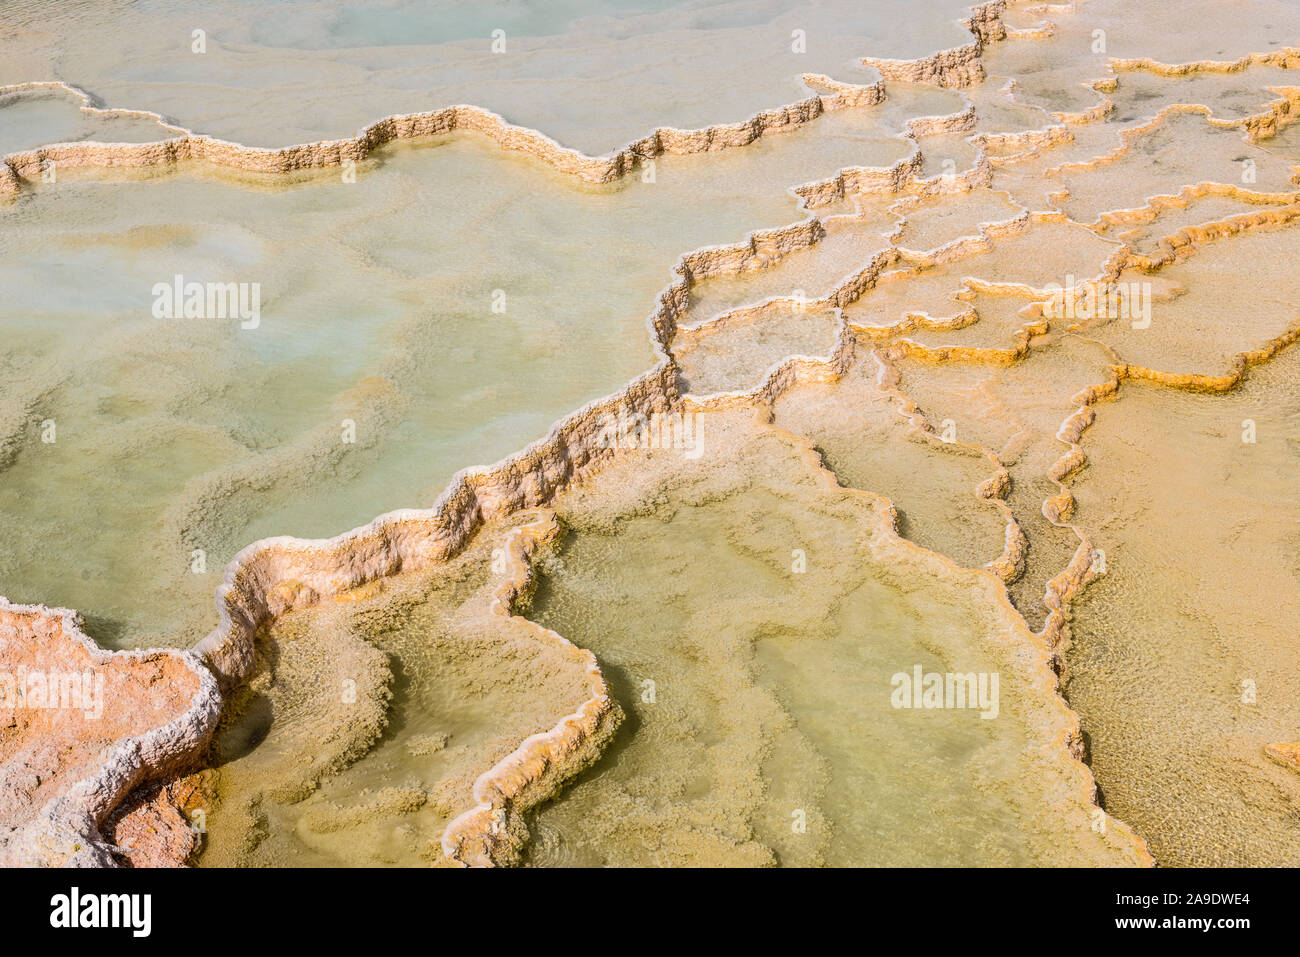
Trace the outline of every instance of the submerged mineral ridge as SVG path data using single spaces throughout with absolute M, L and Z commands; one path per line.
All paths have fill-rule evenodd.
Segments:
M 1300 228 L 1300 12 L 1273 0 L 823 4 L 595 3 L 581 16 L 529 4 L 302 4 L 101 4 L 91 10 L 18 0 L 0 12 L 0 608 L 0 862 L 8 866 L 341 865 L 1300 865 L 1300 667 L 1294 654 L 1300 514 L 1294 478 L 1300 441 Z

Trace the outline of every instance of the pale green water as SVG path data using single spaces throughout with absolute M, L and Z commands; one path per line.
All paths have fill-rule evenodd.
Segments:
M 9 294 L 0 307 L 9 377 L 4 428 L 12 455 L 0 493 L 0 524 L 40 545 L 0 557 L 0 589 L 11 598 L 72 606 L 87 614 L 98 637 L 114 642 L 185 643 L 207 630 L 210 593 L 224 564 L 245 544 L 267 535 L 330 536 L 392 508 L 430 505 L 451 474 L 468 465 L 489 464 L 539 437 L 563 414 L 618 387 L 655 362 L 644 322 L 678 255 L 697 246 L 739 241 L 754 227 L 781 225 L 804 216 L 789 186 L 854 164 L 884 165 L 907 155 L 895 129 L 866 112 L 842 112 L 749 149 L 716 155 L 662 158 L 651 184 L 634 177 L 608 187 L 589 187 L 469 136 L 389 149 L 347 185 L 333 172 L 291 184 L 206 176 L 200 168 L 148 180 L 60 181 L 0 209 L 0 279 Z M 262 313 L 255 329 L 230 319 L 154 319 L 154 284 L 186 280 L 259 283 Z M 190 574 L 193 549 L 206 552 L 206 572 Z
M 774 424 L 807 437 L 844 486 L 872 491 L 890 498 L 898 512 L 898 532 L 911 541 L 949 556 L 966 567 L 978 567 L 999 557 L 1004 545 L 1005 520 L 996 508 L 976 498 L 975 489 L 996 472 L 996 464 L 973 450 L 935 438 L 924 439 L 901 414 L 896 401 L 876 387 L 876 364 L 865 358 L 854 365 L 839 382 L 801 385 L 786 392 L 774 405 Z
M 46 144 L 90 140 L 105 142 L 147 142 L 174 136 L 175 132 L 148 118 L 118 114 L 96 114 L 84 112 L 78 98 L 59 90 L 39 88 L 34 90 L 0 94 L 0 156 Z
M 1300 606 L 1300 504 L 1295 479 L 1300 444 L 1300 353 L 1293 347 L 1265 366 L 1252 370 L 1239 391 L 1225 396 L 1182 394 L 1138 382 L 1124 385 L 1117 401 L 1104 405 L 1083 443 L 1094 464 L 1076 480 L 1080 520 L 1106 554 L 1108 572 L 1079 602 L 1067 693 L 1081 713 L 1106 807 L 1143 833 L 1161 863 L 1178 866 L 1295 866 L 1300 860 L 1300 776 L 1264 755 L 1267 744 L 1296 741 L 1300 729 L 1294 623 Z M 1242 441 L 1247 419 L 1254 426 L 1253 442 Z
M 72 4 L 53 9 L 41 0 L 15 0 L 0 15 L 15 28 L 0 44 L 0 83 L 58 78 L 94 91 L 111 104 L 158 111 L 197 131 L 257 145 L 279 145 L 345 136 L 381 116 L 470 102 L 594 155 L 618 148 L 663 126 L 690 128 L 745 120 L 754 113 L 811 96 L 800 75 L 821 73 L 849 83 L 872 83 L 879 74 L 861 64 L 861 56 L 912 57 L 971 41 L 959 22 L 969 7 L 967 0 L 835 0 L 792 4 L 768 0 L 603 0 L 599 2 L 396 2 L 377 7 L 339 0 L 285 4 L 262 0 L 232 3 L 163 1 Z M 206 30 L 206 52 L 192 53 L 194 29 Z M 504 31 L 505 52 L 492 52 L 495 30 Z
M 871 546 L 880 522 L 863 497 L 819 485 L 788 443 L 738 415 L 704 417 L 709 448 L 700 462 L 684 465 L 669 451 L 613 467 L 601 489 L 564 496 L 559 511 L 575 531 L 545 572 L 531 610 L 536 619 L 595 652 L 628 718 L 604 758 L 537 816 L 530 861 L 538 865 L 828 865 L 1123 863 L 1121 846 L 1074 824 L 1085 812 L 1069 789 L 1069 764 L 1038 750 L 1054 717 L 1021 641 L 994 621 L 980 596 L 989 583 L 969 573 L 922 571 L 921 552 L 890 551 L 888 559 Z M 926 671 L 1001 672 L 999 716 L 987 721 L 976 710 L 916 711 L 891 706 L 891 678 L 920 664 Z
M 740 150 L 657 161 L 655 178 L 589 188 L 471 137 L 384 149 L 347 185 L 335 170 L 302 178 L 219 177 L 202 168 L 145 177 L 63 175 L 0 209 L 0 538 L 0 594 L 82 609 L 94 635 L 112 644 L 187 644 L 207 629 L 216 576 L 237 548 L 265 534 L 332 535 L 392 507 L 428 504 L 456 469 L 511 453 L 581 403 L 615 389 L 655 361 L 643 321 L 680 253 L 806 216 L 788 188 L 849 166 L 894 164 L 914 147 L 897 136 L 909 117 L 957 112 L 969 101 L 958 93 L 892 84 L 882 107 L 838 114 Z M 1140 859 L 1117 824 L 1098 835 L 1088 773 L 1062 746 L 1070 725 L 1039 648 L 989 578 L 892 539 L 862 488 L 892 498 L 901 535 L 971 568 L 999 554 L 1002 516 L 972 494 L 993 463 L 976 453 L 919 442 L 874 387 L 870 352 L 905 315 L 977 309 L 973 326 L 908 333 L 926 347 L 1010 348 L 1028 295 L 957 297 L 966 278 L 1037 285 L 1096 274 L 1124 236 L 1148 252 L 1172 230 L 1246 208 L 1213 199 L 1132 230 L 1041 223 L 978 254 L 873 288 L 844 312 L 861 334 L 858 363 L 840 383 L 796 386 L 773 408 L 775 424 L 808 438 L 846 489 L 819 479 L 810 458 L 741 411 L 706 435 L 707 459 L 687 464 L 672 452 L 625 458 L 557 503 L 572 532 L 551 559 L 531 614 L 595 652 L 629 718 L 603 760 L 534 818 L 530 864 L 1118 864 Z M 666 124 L 700 127 L 808 96 L 801 72 L 867 83 L 861 55 L 910 56 L 967 41 L 953 3 L 781 3 L 391 4 L 364 18 L 355 4 L 21 3 L 0 9 L 0 83 L 63 77 L 114 105 L 158 110 L 200 131 L 265 145 L 344 135 L 381 115 L 469 101 L 597 154 Z M 1074 609 L 1068 695 L 1082 713 L 1106 809 L 1136 825 L 1162 863 L 1289 863 L 1295 858 L 1296 778 L 1261 749 L 1297 737 L 1286 596 L 1294 592 L 1290 359 L 1227 398 L 1128 387 L 1087 438 L 1078 521 L 1106 547 L 1112 569 Z M 421 864 L 437 860 L 436 835 L 466 805 L 473 776 L 573 707 L 584 689 L 517 626 L 483 625 L 490 528 L 454 566 L 289 617 L 262 642 L 259 674 L 220 737 L 220 790 L 206 863 Z M 1043 516 L 1062 421 L 1115 359 L 1169 371 L 1217 373 L 1294 322 L 1291 231 L 1220 241 L 1152 279 L 1160 294 L 1151 328 L 1101 321 L 1070 337 L 1061 321 L 1018 363 L 900 361 L 901 385 L 933 427 L 986 447 L 1012 475 L 1007 501 L 1029 541 L 1025 571 L 1009 593 L 1031 626 L 1044 622 L 1043 584 L 1069 562 L 1079 539 Z M 1115 112 L 1037 159 L 996 169 L 994 191 L 905 203 L 900 247 L 929 250 L 1029 205 L 1088 222 L 1200 181 L 1292 190 L 1295 128 L 1255 145 L 1195 114 L 1173 117 L 1115 163 L 1049 173 L 1055 165 L 1100 157 L 1163 106 L 1192 101 L 1234 121 L 1261 110 L 1285 72 L 1258 68 L 1185 80 L 1121 73 Z M 1107 56 L 1226 59 L 1279 46 L 1300 25 L 1286 4 L 1091 0 L 1047 39 L 990 46 L 990 82 L 971 91 L 980 130 L 1030 129 L 1100 102 L 1085 84 L 1107 74 Z M 694 292 L 688 323 L 773 296 L 825 294 L 885 246 L 892 202 L 850 197 L 822 211 L 839 216 L 822 244 L 744 276 L 706 281 Z M 698 392 L 751 387 L 785 354 L 826 352 L 838 319 L 817 310 L 677 338 L 685 385 Z M 59 97 L 0 106 L 0 152 L 55 139 L 148 139 L 151 123 L 89 120 Z M 890 676 L 914 668 L 999 675 L 999 716 L 891 708 Z M 152 287 L 174 276 L 261 284 L 262 322 L 153 319 Z M 961 134 L 921 136 L 925 177 L 963 170 L 977 155 Z M 333 691 L 344 678 L 361 685 L 361 709 L 341 707 Z M 1235 438 L 1247 416 L 1262 427 L 1253 459 Z M 207 53 L 189 50 L 194 27 L 207 30 Z M 192 548 L 206 550 L 206 572 L 190 573 Z M 807 30 L 808 53 L 790 50 L 793 30 Z M 506 31 L 508 53 L 490 51 L 493 29 Z M 1242 680 L 1258 683 L 1258 702 L 1240 701 Z M 1011 77 L 1021 102 L 995 93 Z

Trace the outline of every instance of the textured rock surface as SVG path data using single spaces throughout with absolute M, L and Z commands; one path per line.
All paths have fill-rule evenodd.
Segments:
M 217 722 L 219 699 L 215 679 L 192 653 L 175 651 L 107 652 L 83 635 L 71 611 L 12 605 L 0 598 L 0 671 L 5 677 L 6 702 L 0 703 L 0 802 L 0 863 L 11 865 L 68 866 L 113 864 L 112 848 L 98 830 L 108 815 L 137 785 L 172 774 L 198 759 Z M 27 692 L 25 697 L 11 693 L 15 684 Z M 46 687 L 39 700 L 34 689 L 40 684 Z
M 593 475 L 612 458 L 601 425 L 610 418 L 770 405 L 794 383 L 833 381 L 867 354 L 862 338 L 964 328 L 974 311 L 946 320 L 923 317 L 872 332 L 842 319 L 834 351 L 827 358 L 791 357 L 771 367 L 756 388 L 700 399 L 680 396 L 672 343 L 696 281 L 765 268 L 823 241 L 826 221 L 813 214 L 802 223 L 754 232 L 743 243 L 698 250 L 679 259 L 649 321 L 660 362 L 623 390 L 576 411 L 527 448 L 492 467 L 463 471 L 430 509 L 394 511 L 331 540 L 265 539 L 246 547 L 231 564 L 217 593 L 218 627 L 191 652 L 105 653 L 81 633 L 71 612 L 0 602 L 0 669 L 87 670 L 105 681 L 105 714 L 95 724 L 76 709 L 1 711 L 0 862 L 18 864 L 178 863 L 194 850 L 180 775 L 201 757 L 221 707 L 218 685 L 233 696 L 253 672 L 259 631 L 289 611 L 342 596 L 398 572 L 428 567 L 458 554 L 486 523 L 551 503 L 557 492 Z M 662 129 L 606 157 L 589 157 L 473 105 L 384 118 L 349 139 L 262 150 L 184 131 L 176 139 L 144 144 L 60 144 L 8 155 L 0 165 L 0 193 L 19 194 L 48 161 L 65 168 L 151 168 L 198 160 L 222 168 L 276 174 L 361 160 L 386 143 L 462 130 L 477 132 L 586 182 L 604 183 L 641 168 L 653 156 L 737 148 L 809 121 L 827 110 L 874 105 L 885 97 L 885 83 L 856 86 L 809 74 L 804 82 L 824 92 L 737 123 L 697 130 Z M 450 823 L 439 842 L 449 861 L 478 865 L 513 859 L 522 840 L 519 817 L 594 759 L 620 717 L 595 659 L 586 655 L 590 697 L 548 731 L 531 736 L 476 780 L 473 806 Z M 1073 142 L 1076 131 L 1113 112 L 1114 78 L 1094 82 L 1099 103 L 1081 112 L 1054 114 L 1056 124 L 1022 133 L 976 134 L 975 110 L 911 121 L 910 135 L 968 134 L 977 159 L 962 173 L 925 177 L 922 149 L 889 168 L 854 167 L 794 189 L 811 211 L 864 196 L 914 200 L 986 187 L 995 176 Z M 1056 666 L 1068 634 L 1069 605 L 1095 575 L 1092 545 L 1085 531 L 1070 523 L 1074 502 L 1066 480 L 1089 462 L 1080 442 L 1099 402 L 1112 397 L 1127 378 L 1183 389 L 1225 391 L 1300 336 L 1297 326 L 1234 356 L 1225 373 L 1175 372 L 1116 360 L 1106 380 L 1079 394 L 1056 436 L 1065 449 L 1045 474 L 1057 492 L 1041 503 L 1047 521 L 1078 536 L 1078 549 L 1046 586 L 1047 615 L 1040 633 Z M 1284 226 L 1296 218 L 1299 194 L 1201 182 L 1133 209 L 1111 210 L 1089 228 L 1152 223 L 1162 211 L 1210 195 L 1262 205 L 1259 210 L 1186 227 L 1164 238 L 1158 253 L 1140 254 L 1124 244 L 1078 289 L 1114 281 L 1125 268 L 1153 272 L 1229 235 Z M 842 311 L 884 282 L 908 281 L 937 266 L 962 263 L 1040 224 L 1067 222 L 1064 212 L 1026 212 L 929 251 L 887 248 L 808 307 Z M 969 22 L 973 42 L 916 61 L 868 60 L 887 80 L 965 87 L 984 77 L 984 45 L 1009 36 L 1049 36 L 1050 30 L 1008 31 L 1000 1 L 976 8 Z M 1009 365 L 1022 359 L 1047 326 L 1041 302 L 1029 308 L 1010 348 L 929 345 L 906 338 L 876 353 L 880 385 L 893 391 L 921 442 L 934 440 L 933 431 L 899 388 L 892 364 L 905 359 Z M 493 607 L 505 619 L 531 580 L 531 551 L 556 533 L 546 521 L 512 531 L 507 546 L 508 574 Z M 1027 543 L 1004 500 L 1012 480 L 1003 468 L 977 490 L 1006 516 L 1005 548 L 985 569 L 1005 583 L 1023 571 Z M 1239 72 L 1254 64 L 1291 68 L 1298 56 L 1290 49 L 1231 61 L 1167 65 L 1148 60 L 1115 60 L 1112 69 L 1173 76 Z M 1049 175 L 1098 168 L 1134 154 L 1142 136 L 1181 114 L 1210 111 L 1177 104 L 1124 134 L 1111 152 L 1046 170 Z M 1266 111 L 1233 123 L 1252 143 L 1292 120 L 1300 93 L 1282 87 Z M 971 284 L 970 290 L 1048 300 L 1050 292 L 1027 283 Z M 1083 742 L 1073 725 L 1058 743 L 1081 759 Z M 1295 745 L 1273 744 L 1266 753 L 1294 767 Z M 710 323 L 715 333 L 753 318 L 738 311 Z M 567 645 L 562 635 L 537 628 L 538 638 Z

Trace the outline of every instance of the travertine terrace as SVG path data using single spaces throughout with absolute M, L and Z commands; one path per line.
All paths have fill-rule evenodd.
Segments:
M 1297 864 L 1300 833 L 1275 833 L 1299 795 L 1295 667 L 1284 620 L 1259 612 L 1267 592 L 1296 592 L 1283 527 L 1300 531 L 1300 505 L 1286 476 L 1299 446 L 1294 389 L 1300 150 L 1290 135 L 1300 97 L 1300 18 L 1280 4 L 1238 19 L 1197 0 L 1205 50 L 1158 27 L 1175 4 L 1086 0 L 1056 6 L 994 0 L 887 47 L 856 49 L 853 64 L 736 66 L 719 111 L 746 105 L 781 72 L 803 95 L 690 129 L 656 119 L 618 145 L 599 105 L 576 96 L 566 116 L 535 100 L 431 79 L 427 110 L 374 112 L 358 133 L 271 146 L 265 117 L 243 142 L 214 102 L 177 109 L 185 62 L 163 58 L 157 83 L 120 85 L 94 56 L 76 79 L 20 27 L 9 38 L 32 76 L 0 72 L 0 105 L 77 135 L 10 150 L 0 163 L 1 280 L 15 285 L 12 352 L 0 353 L 0 507 L 7 528 L 38 527 L 0 565 L 0 674 L 69 671 L 103 677 L 103 710 L 0 708 L 0 864 L 386 864 Z M 180 248 L 175 273 L 218 264 L 269 269 L 296 226 L 224 219 L 209 206 L 256 193 L 291 198 L 304 230 L 343 236 L 324 267 L 375 291 L 330 313 L 287 263 L 264 302 L 272 345 L 220 326 L 175 348 L 200 384 L 148 396 L 141 374 L 158 334 L 113 323 L 150 307 L 142 277 Z M 485 341 L 502 378 L 544 393 L 555 385 L 534 372 L 563 351 L 579 402 L 543 434 L 490 466 L 469 457 L 440 491 L 326 539 L 280 534 L 207 556 L 204 533 L 302 514 L 350 482 L 339 516 L 381 486 L 385 502 L 421 494 L 420 462 L 474 453 L 525 410 L 491 405 L 507 385 L 474 383 L 451 398 L 423 384 L 453 375 Z M 149 576 L 88 565 L 61 585 L 93 607 L 51 610 L 7 583 L 41 581 L 44 548 L 65 547 L 98 519 L 75 506 L 78 471 L 156 455 L 131 493 Z M 923 666 L 1002 678 L 996 721 L 945 711 L 926 721 L 890 702 L 889 676 Z M 485 206 L 468 214 L 439 198 L 469 262 L 439 248 L 437 223 L 387 194 L 442 177 Z M 292 391 L 306 347 L 274 323 L 298 296 L 312 313 L 293 335 L 338 336 L 317 407 Z M 531 340 L 460 321 L 488 293 L 493 303 L 538 301 Z M 1199 526 L 1233 515 L 1222 533 L 1259 558 L 1243 564 L 1165 517 L 1200 496 Z M 512 288 L 509 255 L 526 260 L 549 242 L 570 271 L 537 267 Z M 346 328 L 366 308 L 392 320 L 388 350 Z M 640 373 L 612 393 L 586 341 Z M 86 311 L 101 342 L 86 356 L 58 330 Z M 1192 669 L 1164 650 L 1172 629 L 1147 609 L 1181 620 Z M 271 399 L 248 387 L 248 355 L 276 368 Z M 101 305 L 58 270 L 65 254 L 104 289 Z M 1222 814 L 1245 836 L 1226 843 L 1196 822 Z M 1170 604 L 1221 575 L 1227 598 Z M 1203 558 L 1171 563 L 1151 544 L 1155 535 Z M 705 207 L 691 220 L 693 196 L 732 189 L 735 202 Z M 917 837 L 884 845 L 862 815 Z M 358 101 L 411 102 L 377 81 Z M 246 406 L 234 423 L 204 411 L 217 400 Z M 157 636 L 159 648 L 113 647 L 120 634 Z M 1187 724 L 1201 736 L 1186 750 L 1166 730 Z M 215 587 L 215 621 L 190 600 Z M 247 57 L 260 68 L 277 54 L 250 41 Z M 672 255 L 645 262 L 655 230 Z M 620 238 L 575 223 L 627 223 Z M 292 109 L 299 93 L 284 89 L 267 109 Z M 516 200 L 496 206 L 483 175 Z M 808 836 L 790 839 L 791 807 Z
M 113 863 L 113 851 L 129 857 L 135 848 L 111 846 L 100 839 L 99 827 L 135 788 L 193 766 L 200 758 L 216 724 L 221 701 L 214 678 L 191 651 L 106 652 L 84 635 L 72 611 L 1 604 L 0 649 L 7 681 L 3 719 L 5 829 L 0 846 L 0 861 L 9 866 L 106 866 Z M 178 863 L 186 857 L 187 845 L 179 855 L 164 847 L 156 852 L 162 863 Z

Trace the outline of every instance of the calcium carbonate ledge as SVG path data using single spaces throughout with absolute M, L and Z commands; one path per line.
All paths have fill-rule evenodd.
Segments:
M 1050 735 L 1050 749 L 1059 749 L 1070 762 L 1074 795 L 1080 806 L 1093 809 L 1092 815 L 1065 821 L 1080 832 L 1104 823 L 1100 833 L 1113 835 L 1134 866 L 1156 866 L 1144 840 L 1125 823 L 1107 814 L 1100 806 L 1095 781 L 1085 759 L 1086 755 L 1078 714 L 1069 707 L 1061 692 L 1052 650 L 1041 634 L 1033 634 L 1010 600 L 1006 587 L 994 574 L 963 568 L 952 559 L 911 542 L 898 535 L 895 506 L 889 499 L 872 492 L 842 487 L 835 473 L 828 469 L 810 440 L 769 423 L 769 427 L 799 447 L 801 455 L 826 488 L 865 500 L 883 519 L 868 545 L 874 555 L 887 564 L 925 565 L 930 576 L 943 581 L 967 580 L 981 592 L 982 606 L 991 610 L 996 623 L 989 641 L 1006 642 L 1009 653 L 1029 656 L 1023 674 L 1033 687 L 1039 701 L 1050 710 L 1045 731 Z
M 679 406 L 675 365 L 665 350 L 695 278 L 738 271 L 763 256 L 767 262 L 818 242 L 824 231 L 816 217 L 787 227 L 754 232 L 741 244 L 706 248 L 683 256 L 674 268 L 677 279 L 662 293 L 648 322 L 661 362 L 615 395 L 591 403 L 560 422 L 543 438 L 493 467 L 467 469 L 458 474 L 431 509 L 394 511 L 333 539 L 310 541 L 285 537 L 262 540 L 243 549 L 227 568 L 216 598 L 219 625 L 194 648 L 191 656 L 205 679 L 201 728 L 177 739 L 176 729 L 150 738 L 149 759 L 140 763 L 134 774 L 112 778 L 119 786 L 106 791 L 98 782 L 80 782 L 72 789 L 102 795 L 94 814 L 68 823 L 65 804 L 23 838 L 29 847 L 53 847 L 71 863 L 111 866 L 113 854 L 95 839 L 94 827 L 136 787 L 172 775 L 203 749 L 221 708 L 220 688 L 228 694 L 250 674 L 257 632 L 283 613 L 351 590 L 379 578 L 442 561 L 456 554 L 485 523 L 549 503 L 555 492 L 588 475 L 615 452 L 604 445 L 605 425 L 612 418 L 666 412 Z M 551 731 L 532 737 L 475 783 L 476 806 L 455 819 L 442 837 L 443 850 L 454 863 L 488 864 L 518 854 L 519 814 L 549 794 L 591 760 L 616 725 L 619 713 L 592 658 L 588 673 L 592 694 L 577 712 L 562 719 Z M 889 188 L 910 183 L 919 167 L 919 153 L 888 168 L 852 170 L 809 191 L 805 202 L 829 201 L 849 186 Z M 527 582 L 527 552 L 542 538 L 520 534 L 512 545 L 514 576 L 495 605 L 501 614 Z M 547 640 L 565 640 L 547 631 Z
M 84 142 L 56 144 L 10 154 L 0 162 L 0 194 L 15 194 L 49 162 L 64 168 L 156 168 L 197 160 L 222 168 L 259 173 L 280 173 L 337 166 L 360 161 L 390 142 L 469 130 L 488 136 L 502 148 L 529 153 L 560 172 L 593 183 L 610 183 L 663 154 L 690 154 L 744 146 L 766 134 L 784 132 L 816 118 L 826 111 L 875 105 L 886 99 L 885 79 L 929 81 L 946 86 L 964 86 L 984 76 L 979 55 L 986 43 L 1007 36 L 1000 20 L 1008 0 L 997 0 L 975 7 L 966 24 L 974 38 L 971 44 L 914 60 L 863 60 L 879 69 L 884 79 L 866 85 L 847 84 L 821 74 L 802 74 L 807 88 L 829 90 L 778 108 L 760 111 L 744 121 L 690 130 L 662 127 L 608 155 L 595 158 L 564 146 L 538 130 L 510 124 L 498 114 L 474 105 L 454 105 L 438 110 L 385 117 L 359 131 L 354 137 L 278 148 L 256 148 L 196 133 L 165 121 L 160 114 L 144 111 L 98 109 L 91 94 L 65 83 L 45 81 L 2 88 L 9 91 L 56 86 L 83 100 L 83 109 L 146 117 L 183 134 L 173 139 L 142 144 Z
M 439 843 L 448 861 L 466 866 L 488 866 L 517 859 L 528 831 L 522 815 L 557 792 L 563 784 L 582 769 L 594 763 L 623 717 L 592 652 L 577 647 L 554 631 L 512 613 L 515 602 L 529 593 L 535 582 L 531 556 L 540 545 L 554 543 L 561 529 L 553 513 L 549 512 L 537 521 L 511 530 L 504 544 L 506 562 L 505 581 L 499 586 L 491 604 L 491 613 L 530 630 L 542 641 L 560 646 L 579 661 L 586 673 L 590 695 L 574 713 L 563 717 L 552 729 L 526 738 L 514 751 L 476 779 L 472 790 L 475 806 L 455 818 L 445 829 Z
M 762 256 L 770 259 L 816 243 L 825 232 L 816 218 L 792 226 L 753 233 L 744 244 L 701 250 L 683 257 L 674 269 L 680 278 L 664 291 L 649 322 L 664 360 L 615 396 L 593 402 L 556 425 L 547 436 L 494 467 L 461 471 L 432 509 L 395 511 L 331 540 L 267 539 L 246 547 L 229 566 L 217 596 L 219 626 L 193 649 L 229 691 L 248 673 L 257 630 L 278 615 L 395 572 L 443 560 L 456 553 L 485 522 L 547 503 L 556 491 L 594 471 L 612 452 L 599 440 L 600 424 L 612 414 L 633 412 L 645 415 L 690 407 L 676 392 L 676 366 L 665 349 L 695 277 L 735 272 Z M 475 783 L 477 807 L 453 821 L 442 841 L 448 856 L 463 863 L 489 863 L 502 853 L 501 811 L 508 815 L 503 833 L 511 834 L 509 815 L 552 792 L 574 767 L 589 761 L 618 718 L 597 667 L 590 675 L 593 697 L 549 732 L 531 738 Z M 200 137 L 144 146 L 162 148 L 162 154 L 134 154 L 149 162 L 172 162 L 188 149 L 213 157 L 246 159 L 254 170 L 282 171 L 345 161 L 368 142 L 447 131 L 441 127 L 461 120 L 497 133 L 503 146 L 534 151 L 566 171 L 599 181 L 626 171 L 642 154 L 597 160 L 566 150 L 539 134 L 507 127 L 500 118 L 472 107 L 390 119 L 369 127 L 359 139 L 279 151 L 252 150 Z M 131 773 L 108 775 L 121 786 L 106 790 L 82 781 L 71 790 L 108 795 L 78 819 L 87 834 L 133 786 L 165 775 L 193 754 L 219 712 L 218 684 L 196 664 L 203 692 L 194 710 L 201 732 L 184 734 L 193 723 L 149 733 L 149 760 L 138 761 Z M 846 191 L 898 190 L 917 182 L 919 152 L 886 170 L 850 171 L 800 194 L 810 206 L 842 197 Z M 709 131 L 651 137 L 654 148 L 687 152 L 744 144 L 760 134 L 743 124 Z M 20 154 L 18 165 L 4 164 L 10 182 L 33 162 L 79 155 L 119 165 L 107 144 L 79 144 Z M 771 397 L 795 380 L 801 369 L 816 373 L 846 358 L 850 348 L 844 333 L 831 361 L 796 357 L 771 374 L 762 390 Z M 75 863 L 109 864 L 112 854 L 91 851 L 91 844 L 68 856 Z M 793 120 L 787 111 L 767 111 L 757 125 L 762 129 L 787 128 Z M 66 803 L 49 823 L 56 830 L 70 820 Z M 506 609 L 521 586 L 511 584 L 497 607 Z M 527 567 L 527 548 L 522 539 L 516 543 L 516 561 Z M 48 835 L 32 837 L 32 847 L 45 843 Z

